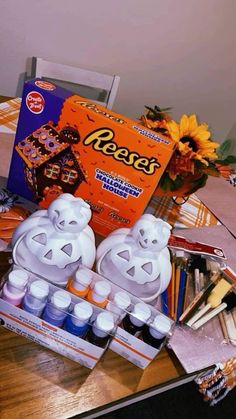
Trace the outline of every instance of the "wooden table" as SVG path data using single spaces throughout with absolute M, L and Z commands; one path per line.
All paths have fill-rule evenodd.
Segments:
M 185 377 L 183 370 L 176 361 L 164 349 L 144 372 L 108 349 L 102 359 L 92 371 L 51 351 L 29 341 L 1 327 L 0 332 L 0 419 L 33 418 L 66 418 L 78 415 L 92 417 L 97 417 L 101 414 L 153 395 L 190 380 L 193 377 Z
M 143 371 L 110 350 L 105 353 L 97 365 L 92 371 L 62 356 L 28 340 L 0 326 L 0 419 L 34 418 L 55 419 L 67 418 L 77 415 L 81 417 L 97 417 L 102 414 L 142 399 L 149 397 L 193 379 L 195 375 L 186 375 L 183 369 L 173 354 L 164 348 L 147 369 Z M 0 278 L 8 269 L 8 263 L 4 254 L 0 252 Z
M 145 371 L 140 369 L 116 354 L 108 350 L 99 362 L 93 371 L 92 371 L 5 329 L 0 326 L 0 419 L 32 418 L 55 419 L 67 418 L 77 415 L 81 417 L 97 417 L 102 414 L 142 399 L 149 397 L 193 379 L 194 375 L 187 376 L 179 363 L 173 354 L 164 349 Z M 1 263 L 0 276 L 7 270 L 5 265 Z M 7 143 L 8 153 L 11 153 L 12 142 Z

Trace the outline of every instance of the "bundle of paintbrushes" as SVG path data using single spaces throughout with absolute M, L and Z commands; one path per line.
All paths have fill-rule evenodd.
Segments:
M 172 271 L 171 280 L 166 292 L 162 294 L 162 311 L 177 322 L 181 321 L 184 312 L 191 307 L 196 296 L 206 287 L 211 283 L 211 279 L 214 273 L 215 272 L 220 269 L 220 264 L 216 261 L 197 255 L 191 254 L 183 250 L 172 250 Z
M 162 311 L 178 323 L 187 325 L 193 330 L 197 330 L 217 316 L 225 341 L 236 346 L 236 275 L 230 268 L 226 267 L 224 252 L 220 249 L 215 250 L 210 246 L 200 243 L 187 242 L 184 238 L 176 237 L 172 238 L 170 242 L 170 247 L 172 258 L 172 273 L 171 280 L 167 289 L 162 295 Z M 200 253 L 200 249 L 205 251 Z
M 196 293 L 196 295 L 190 304 L 186 308 L 178 319 L 181 322 L 192 328 L 193 330 L 197 330 L 204 325 L 217 316 L 219 320 L 223 335 L 226 343 L 230 343 L 236 345 L 236 274 L 227 267 L 213 273 L 206 285 Z

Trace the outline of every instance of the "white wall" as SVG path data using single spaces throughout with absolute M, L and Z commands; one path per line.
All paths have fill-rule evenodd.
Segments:
M 183 113 L 196 112 L 202 121 L 208 122 L 214 131 L 215 139 L 222 140 L 236 121 L 236 77 L 235 73 L 236 59 L 235 39 L 236 35 L 236 0 L 92 0 L 88 1 L 72 0 L 0 0 L 0 95 L 15 95 L 19 74 L 24 72 L 31 56 L 40 56 L 51 60 L 107 73 L 115 73 L 121 76 L 121 82 L 114 110 L 134 118 L 140 115 L 145 104 L 169 106 L 174 108 L 173 115 L 176 119 Z

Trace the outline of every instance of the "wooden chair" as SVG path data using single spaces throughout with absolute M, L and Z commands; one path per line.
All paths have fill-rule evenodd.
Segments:
M 120 80 L 119 76 L 113 76 L 100 73 L 53 62 L 48 61 L 37 57 L 32 57 L 32 70 L 31 77 L 33 78 L 38 77 L 53 82 L 62 87 L 66 88 L 79 95 L 85 97 L 110 109 L 112 108 L 117 92 Z

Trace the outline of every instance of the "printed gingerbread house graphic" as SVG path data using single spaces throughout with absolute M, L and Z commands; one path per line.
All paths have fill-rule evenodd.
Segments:
M 73 194 L 82 182 L 86 180 L 86 174 L 77 156 L 73 151 L 73 145 L 79 142 L 79 133 L 73 132 L 73 128 L 67 127 L 59 132 L 50 122 L 39 128 L 15 146 L 16 150 L 24 161 L 24 170 L 26 182 L 33 192 L 35 201 L 39 202 L 45 198 L 45 194 L 50 190 L 57 190 L 58 193 L 69 193 Z

